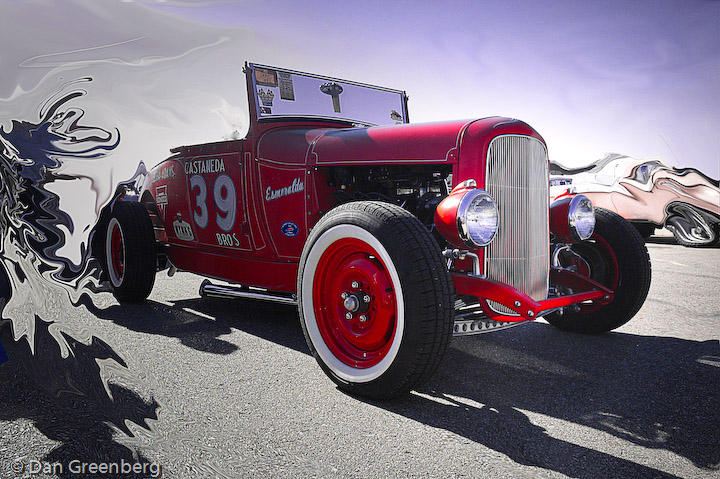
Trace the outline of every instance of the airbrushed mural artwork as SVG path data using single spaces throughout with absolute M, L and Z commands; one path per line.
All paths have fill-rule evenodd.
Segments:
M 595 163 L 579 168 L 568 168 L 556 163 L 551 163 L 551 192 L 556 198 L 568 190 L 586 195 L 595 205 L 615 212 L 634 223 L 644 237 L 650 237 L 657 228 L 667 228 L 672 233 L 679 244 L 692 247 L 716 245 L 720 243 L 720 187 L 719 182 L 695 168 L 682 168 L 670 167 L 657 160 L 641 160 L 618 154 L 610 154 Z

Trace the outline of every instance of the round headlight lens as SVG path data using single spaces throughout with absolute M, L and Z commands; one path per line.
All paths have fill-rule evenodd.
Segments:
M 465 194 L 461 201 L 457 211 L 457 218 L 460 237 L 467 246 L 474 247 L 483 247 L 490 243 L 494 238 L 498 228 L 499 216 L 496 204 L 492 197 L 485 191 L 481 189 L 473 189 Z
M 595 225 L 595 219 L 594 208 L 591 201 L 585 195 L 576 195 L 570 202 L 568 210 L 568 219 L 570 228 L 577 236 L 581 240 L 585 240 L 591 237 L 593 233 Z

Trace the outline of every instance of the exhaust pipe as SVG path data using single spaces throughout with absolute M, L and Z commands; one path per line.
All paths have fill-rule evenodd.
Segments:
M 290 305 L 297 305 L 296 294 L 280 293 L 274 293 L 270 292 L 249 290 L 248 288 L 213 284 L 207 279 L 200 284 L 199 294 L 203 297 L 234 298 L 239 298 L 261 300 Z

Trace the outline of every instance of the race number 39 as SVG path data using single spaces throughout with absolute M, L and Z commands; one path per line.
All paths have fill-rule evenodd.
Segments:
M 212 195 L 216 210 L 215 221 L 218 227 L 223 231 L 227 232 L 231 231 L 235 223 L 237 207 L 236 196 L 236 189 L 230 177 L 226 174 L 222 174 L 217 177 L 214 182 Z M 204 229 L 208 226 L 209 218 L 209 214 L 207 204 L 207 196 L 208 190 L 205 178 L 197 174 L 190 177 L 190 191 L 194 195 L 193 218 L 196 225 L 200 228 Z

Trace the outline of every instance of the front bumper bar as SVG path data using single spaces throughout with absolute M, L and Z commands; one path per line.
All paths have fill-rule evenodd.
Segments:
M 451 273 L 454 285 L 458 294 L 473 296 L 478 299 L 486 315 L 496 321 L 514 322 L 521 321 L 532 321 L 538 317 L 560 308 L 577 304 L 590 302 L 595 306 L 600 306 L 608 304 L 613 300 L 614 292 L 606 287 L 590 279 L 568 270 L 552 268 L 550 272 L 550 282 L 558 289 L 573 291 L 570 294 L 537 301 L 511 286 L 473 274 L 455 272 Z M 500 314 L 492 309 L 488 301 L 494 301 L 514 311 L 517 315 Z

